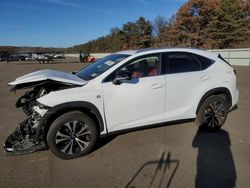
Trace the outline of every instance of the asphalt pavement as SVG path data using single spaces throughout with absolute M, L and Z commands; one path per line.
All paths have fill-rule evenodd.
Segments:
M 96 188 L 129 187 L 133 188 L 156 187 L 190 188 L 195 187 L 233 187 L 246 188 L 250 187 L 250 74 L 250 67 L 236 67 L 238 80 L 238 87 L 240 91 L 240 97 L 238 110 L 231 112 L 222 130 L 215 133 L 208 133 L 199 131 L 194 122 L 163 126 L 109 137 L 101 140 L 99 145 L 94 152 L 86 156 L 71 160 L 62 160 L 56 157 L 48 150 L 26 155 L 16 156 L 6 156 L 2 149 L 0 152 L 0 187 L 16 187 L 20 188 L 37 187 L 58 187 L 62 188 L 67 187 Z M 38 64 L 34 62 L 27 63 L 17 62 L 7 65 L 1 62 L 0 64 L 0 143 L 3 143 L 5 139 L 25 117 L 22 111 L 14 106 L 17 99 L 22 95 L 23 91 L 19 91 L 15 94 L 10 92 L 7 83 L 26 73 L 41 69 L 52 69 L 63 70 L 69 72 L 80 69 L 84 65 L 79 63 L 68 63 Z

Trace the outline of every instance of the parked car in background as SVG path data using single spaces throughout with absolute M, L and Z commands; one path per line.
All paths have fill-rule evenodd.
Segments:
M 18 100 L 16 106 L 22 108 L 27 115 L 27 119 L 23 121 L 18 129 L 8 137 L 5 143 L 5 149 L 9 154 L 28 153 L 48 147 L 58 157 L 65 159 L 71 159 L 88 153 L 94 148 L 99 137 L 107 136 L 118 132 L 132 130 L 148 126 L 154 126 L 159 123 L 183 120 L 196 120 L 196 124 L 200 127 L 204 127 L 208 130 L 215 131 L 221 128 L 226 121 L 228 113 L 236 107 L 240 95 L 236 85 L 236 75 L 234 69 L 218 54 L 201 50 L 188 48 L 171 48 L 169 49 L 149 49 L 118 52 L 105 57 L 73 74 L 51 70 L 43 70 L 31 73 L 18 78 L 9 84 L 13 90 L 28 88 L 33 88 Z
M 26 60 L 26 56 L 22 54 L 13 54 L 9 55 L 1 55 L 0 57 L 0 61 L 25 61 Z
M 32 55 L 34 54 L 28 54 L 25 59 L 27 61 L 31 61 L 36 60 L 34 56 Z
M 6 61 L 11 57 L 9 55 L 0 55 L 0 61 Z
M 55 59 L 65 59 L 65 58 L 64 54 L 56 54 L 52 57 Z
M 11 61 L 25 61 L 27 56 L 22 54 L 14 54 L 10 56 Z

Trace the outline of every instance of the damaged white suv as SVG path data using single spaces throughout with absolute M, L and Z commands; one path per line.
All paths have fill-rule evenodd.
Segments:
M 89 153 L 94 147 L 99 137 L 105 136 L 122 131 L 141 128 L 145 126 L 155 126 L 160 123 L 180 120 L 195 119 L 198 125 L 213 130 L 219 129 L 225 122 L 228 112 L 237 105 L 239 93 L 236 86 L 236 76 L 234 70 L 220 55 L 205 51 L 188 48 L 173 48 L 171 49 L 150 49 L 135 51 L 124 51 L 115 53 L 105 57 L 77 72 L 71 73 L 49 70 L 37 71 L 18 78 L 9 84 L 13 90 L 28 88 L 33 88 L 17 101 L 16 106 L 22 107 L 27 117 L 14 132 L 6 140 L 4 147 L 8 154 L 22 154 L 44 149 L 48 147 L 57 156 L 64 159 L 71 159 Z

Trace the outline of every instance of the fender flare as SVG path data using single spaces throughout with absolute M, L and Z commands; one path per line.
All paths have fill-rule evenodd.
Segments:
M 61 115 L 70 111 L 76 110 L 83 111 L 87 111 L 91 113 L 95 116 L 98 121 L 98 122 L 100 133 L 104 130 L 104 122 L 102 116 L 97 107 L 93 104 L 88 102 L 82 101 L 75 101 L 73 102 L 69 102 L 65 103 L 49 108 L 49 109 L 44 115 L 41 119 L 37 128 L 36 137 L 35 136 L 37 142 L 39 142 L 40 136 L 41 131 L 47 132 L 50 127 L 51 123 L 58 117 Z
M 208 91 L 203 95 L 196 109 L 196 114 L 198 114 L 198 111 L 200 107 L 207 97 L 212 96 L 210 95 L 214 95 L 225 94 L 226 95 L 226 99 L 229 103 L 230 108 L 232 105 L 232 97 L 231 93 L 229 89 L 224 87 L 217 87 L 219 88 L 215 88 Z

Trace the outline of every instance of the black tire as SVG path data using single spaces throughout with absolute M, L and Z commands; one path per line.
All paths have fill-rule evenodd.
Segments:
M 228 112 L 229 112 L 229 105 L 227 101 L 219 96 L 215 95 L 208 97 L 202 104 L 199 109 L 198 112 L 196 119 L 196 123 L 199 127 L 200 129 L 210 131 L 214 131 L 218 130 L 222 127 L 226 120 Z
M 58 157 L 62 159 L 72 159 L 80 156 L 85 155 L 92 151 L 97 141 L 98 137 L 98 131 L 97 126 L 94 120 L 93 120 L 87 115 L 79 111 L 73 111 L 64 114 L 58 117 L 52 124 L 48 132 L 47 137 L 47 142 L 50 150 Z

